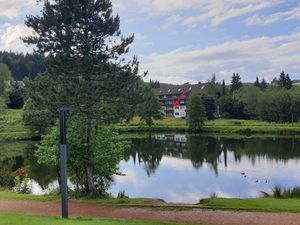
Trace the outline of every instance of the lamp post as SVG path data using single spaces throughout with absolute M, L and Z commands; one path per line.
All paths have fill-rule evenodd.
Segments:
M 62 218 L 68 219 L 68 195 L 67 176 L 67 139 L 66 132 L 67 134 L 66 123 L 66 116 L 69 111 L 70 113 L 70 109 L 64 108 L 60 108 L 59 110 L 60 124 L 60 167 L 61 187 L 61 202 Z

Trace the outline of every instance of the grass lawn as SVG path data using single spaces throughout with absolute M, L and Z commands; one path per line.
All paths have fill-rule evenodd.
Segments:
M 0 194 L 0 199 L 9 200 L 22 200 L 39 201 L 47 201 L 60 200 L 60 196 L 58 195 L 39 195 L 23 194 L 19 194 L 11 192 L 5 191 L 1 191 Z
M 24 126 L 22 119 L 22 110 L 8 109 L 7 109 L 0 112 L 0 140 L 19 140 L 31 138 L 28 132 Z
M 216 120 L 206 121 L 203 129 L 207 133 L 216 133 L 231 134 L 235 133 L 240 134 L 253 134 L 257 133 L 262 134 L 276 134 L 291 135 L 300 134 L 300 123 L 295 123 L 294 125 L 286 123 L 272 123 L 255 120 L 218 119 L 217 119 Z M 16 140 L 29 139 L 31 135 L 27 131 L 22 121 L 22 110 L 16 110 L 8 109 L 0 112 L 0 140 Z M 159 120 L 154 120 L 154 124 L 152 127 L 152 131 L 161 132 L 187 132 L 187 127 L 185 119 L 170 117 L 165 117 Z M 115 127 L 122 132 L 142 132 L 149 131 L 149 127 L 141 123 L 140 118 L 135 116 L 131 122 L 119 124 Z
M 201 200 L 201 204 L 207 208 L 212 209 L 218 209 L 239 210 L 252 211 L 275 212 L 300 212 L 300 199 L 285 199 L 267 198 L 245 199 L 215 198 L 213 199 L 207 199 Z
M 93 219 L 77 218 L 73 218 L 66 220 L 65 220 L 55 217 L 34 216 L 28 215 L 14 214 L 0 213 L 0 224 L 3 225 L 21 225 L 19 224 L 26 225 L 185 225 L 182 223 L 178 223 L 156 222 L 151 222 L 133 221 L 124 220 L 102 219 Z
M 203 130 L 208 133 L 229 133 L 252 134 L 256 133 L 275 134 L 280 134 L 289 135 L 300 134 L 300 123 L 294 123 L 294 125 L 287 123 L 273 123 L 256 120 L 248 120 L 226 119 L 215 119 L 217 120 L 206 121 Z M 186 121 L 184 119 L 171 117 L 165 117 L 160 120 L 154 120 L 154 124 L 152 128 L 155 131 L 175 131 L 185 132 L 187 129 Z M 116 127 L 123 131 L 148 131 L 149 127 L 141 123 L 139 118 L 135 117 L 130 123 L 124 124 L 120 124 Z
M 157 199 L 135 198 L 94 198 L 96 199 L 90 198 L 92 199 L 86 198 L 71 198 L 71 200 L 79 202 L 92 203 L 97 204 L 118 205 L 130 204 L 139 205 L 150 205 L 150 206 L 154 204 L 165 204 L 164 200 Z M 41 202 L 49 201 L 53 201 L 60 200 L 60 195 L 56 195 L 52 194 L 48 195 L 39 195 L 23 194 L 19 194 L 11 192 L 1 191 L 0 194 L 0 199 L 9 200 L 18 200 L 39 201 L 43 201 Z

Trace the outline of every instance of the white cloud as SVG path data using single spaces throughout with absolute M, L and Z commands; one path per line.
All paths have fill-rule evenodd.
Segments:
M 247 25 L 266 25 L 282 21 L 299 20 L 300 20 L 300 4 L 299 6 L 295 8 L 288 11 L 275 13 L 267 16 L 263 16 L 256 14 L 250 17 L 246 18 L 243 22 Z
M 137 4 L 142 11 L 147 13 L 151 15 L 169 15 L 165 23 L 164 27 L 167 27 L 175 23 L 179 23 L 185 26 L 195 26 L 200 23 L 208 22 L 212 26 L 217 26 L 226 21 L 232 18 L 251 14 L 267 8 L 273 7 L 273 6 L 281 3 L 281 1 L 277 0 L 259 1 L 261 0 L 246 0 L 240 1 L 226 0 L 228 1 L 220 0 L 213 0 L 215 1 L 207 0 L 176 0 L 178 1 L 170 0 L 135 0 L 135 4 Z M 184 16 L 184 11 L 189 11 L 188 16 Z
M 168 17 L 166 21 L 164 26 L 163 27 L 163 28 L 167 28 L 176 23 L 180 22 L 183 18 L 179 15 L 173 15 L 169 17 Z
M 135 40 L 140 41 L 146 40 L 148 38 L 146 36 L 140 33 L 135 33 L 134 36 L 135 36 Z
M 30 12 L 35 8 L 37 7 L 37 1 L 35 0 L 16 0 L 10 1 L 4 0 L 0 0 L 0 6 L 1 10 L 0 13 L 0 17 L 6 17 L 10 19 L 18 17 L 22 14 L 24 13 L 26 14 Z
M 218 45 L 197 49 L 177 49 L 164 54 L 153 53 L 147 57 L 147 62 L 142 65 L 143 69 L 149 70 L 149 78 L 155 77 L 166 82 L 176 83 L 177 79 L 181 82 L 191 80 L 195 82 L 200 81 L 205 81 L 210 77 L 212 73 L 225 77 L 224 71 L 228 72 L 230 77 L 233 72 L 241 72 L 243 76 L 243 81 L 252 81 L 258 75 L 263 76 L 270 80 L 282 70 L 287 70 L 293 77 L 300 74 L 300 66 L 299 62 L 300 54 L 300 31 L 289 35 L 285 35 L 274 37 L 261 37 L 245 40 L 230 41 Z
M 142 175 L 138 174 L 137 172 L 132 169 L 128 169 L 122 172 L 126 175 L 125 176 L 121 176 L 115 175 L 113 180 L 119 184 L 124 184 L 128 183 L 134 186 L 135 187 L 140 188 L 144 188 L 148 186 L 149 184 L 149 180 L 145 179 Z
M 32 49 L 26 46 L 21 39 L 21 37 L 24 37 L 32 33 L 31 32 L 25 25 L 19 24 L 17 25 L 5 24 L 1 26 L 0 27 L 0 48 L 1 50 L 21 52 L 28 52 L 32 51 Z

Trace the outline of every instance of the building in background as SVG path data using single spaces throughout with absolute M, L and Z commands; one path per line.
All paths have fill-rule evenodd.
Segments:
M 205 93 L 206 91 L 206 85 L 200 83 L 196 84 L 192 84 L 186 83 L 182 85 L 169 85 L 159 88 L 154 89 L 155 94 L 157 95 L 161 104 L 163 114 L 167 116 L 173 116 L 178 118 L 182 118 L 186 117 L 186 112 L 188 100 L 191 95 Z

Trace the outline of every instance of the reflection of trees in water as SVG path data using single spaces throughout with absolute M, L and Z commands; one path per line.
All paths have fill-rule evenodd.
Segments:
M 220 149 L 220 144 L 217 139 L 213 138 L 197 136 L 198 135 L 192 135 L 188 137 L 188 144 L 187 142 L 189 157 L 193 165 L 196 169 L 198 169 L 202 166 L 205 161 L 213 171 L 214 170 L 215 174 L 218 174 L 218 164 L 220 161 L 219 157 L 222 152 L 221 147 Z
M 300 139 L 292 138 L 265 138 L 261 139 L 254 139 L 232 140 L 228 140 L 225 142 L 231 142 L 230 150 L 234 152 L 234 157 L 240 159 L 242 155 L 250 159 L 253 165 L 260 159 L 263 158 L 270 160 L 274 160 L 275 162 L 282 161 L 286 162 L 291 159 L 300 158 Z
M 24 149 L 26 145 L 22 142 L 2 142 L 0 145 L 0 186 L 6 188 L 11 188 L 14 184 L 14 178 L 11 176 L 12 172 L 21 167 L 24 163 L 24 157 L 23 159 L 24 152 L 23 148 Z
M 125 160 L 129 160 L 131 156 L 136 164 L 136 160 L 137 160 L 139 164 L 143 164 L 148 176 L 155 174 L 155 172 L 158 167 L 163 155 L 164 149 L 164 145 L 162 142 L 154 140 L 150 135 L 148 138 L 144 139 L 133 139 L 132 142 L 132 147 L 125 155 Z
M 5 143 L 1 143 L 0 152 L 0 186 L 10 188 L 14 185 L 14 179 L 11 175 L 12 172 L 24 166 L 30 166 L 30 172 L 29 177 L 37 182 L 42 188 L 46 188 L 49 183 L 57 179 L 56 173 L 53 173 L 53 169 L 48 167 L 39 165 L 33 155 L 35 147 L 35 143 L 29 142 L 7 142 Z
M 30 178 L 37 182 L 43 190 L 47 188 L 49 184 L 58 179 L 57 176 L 57 172 L 55 168 L 50 166 L 38 164 L 36 157 L 34 155 L 35 147 L 33 146 L 28 146 L 28 147 L 25 152 L 25 161 L 26 165 L 30 165 Z
M 166 155 L 177 158 L 186 158 L 190 159 L 194 168 L 198 169 L 202 167 L 203 163 L 207 163 L 208 167 L 214 171 L 217 176 L 218 172 L 218 167 L 221 163 L 227 168 L 227 157 L 228 153 L 233 153 L 235 162 L 240 162 L 243 156 L 250 159 L 253 165 L 262 158 L 270 160 L 281 161 L 287 161 L 294 158 L 300 158 L 300 139 L 290 138 L 243 138 L 239 139 L 221 138 L 205 137 L 198 135 L 190 135 L 186 137 L 187 142 L 181 141 L 177 141 L 174 135 L 165 135 L 164 139 L 161 137 L 156 139 L 150 136 L 149 138 L 143 139 L 132 139 L 133 144 L 131 150 L 126 153 L 125 158 L 127 161 L 131 158 L 136 161 L 137 159 L 139 164 L 143 164 L 148 175 L 154 174 L 159 165 L 163 155 Z

